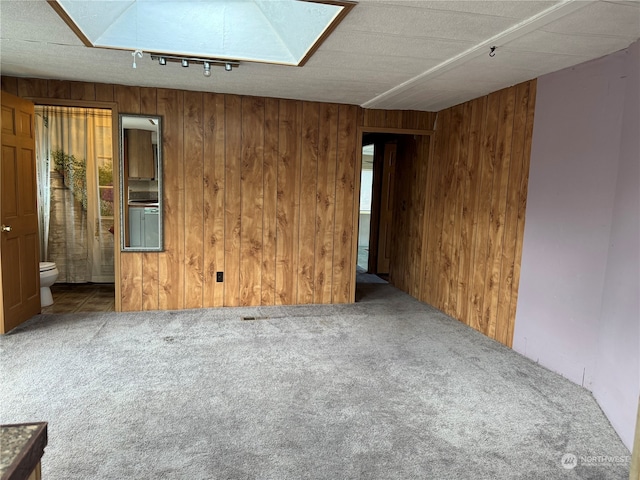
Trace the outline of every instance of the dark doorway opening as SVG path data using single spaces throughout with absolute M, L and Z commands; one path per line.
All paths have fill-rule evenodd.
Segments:
M 390 283 L 397 286 L 404 285 L 407 269 L 416 268 L 412 263 L 419 254 L 415 250 L 420 248 L 419 233 L 426 194 L 426 186 L 414 187 L 413 177 L 426 178 L 425 174 L 430 153 L 431 132 L 420 133 L 382 132 L 362 133 L 362 168 L 361 172 L 358 250 L 356 286 L 360 293 L 355 296 L 357 301 L 363 291 L 362 284 Z

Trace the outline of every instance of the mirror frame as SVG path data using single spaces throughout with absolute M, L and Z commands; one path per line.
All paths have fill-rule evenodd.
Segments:
M 163 146 L 162 117 L 159 115 L 151 115 L 120 113 L 118 125 L 119 127 L 119 169 L 120 231 L 120 252 L 164 252 L 164 220 L 163 197 Z M 128 194 L 125 188 L 124 147 L 124 135 L 123 118 L 130 117 L 151 119 L 157 121 L 157 133 L 158 137 L 157 150 L 157 167 L 158 195 L 159 223 L 158 229 L 159 241 L 158 247 L 134 247 L 126 246 L 126 234 L 128 227 L 125 223 L 125 209 L 129 207 L 128 202 Z

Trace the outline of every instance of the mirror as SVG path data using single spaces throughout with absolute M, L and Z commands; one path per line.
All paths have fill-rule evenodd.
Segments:
M 162 128 L 161 117 L 143 115 L 121 114 L 119 118 L 120 136 L 120 191 L 121 247 L 122 251 L 162 251 L 163 247 L 162 182 Z

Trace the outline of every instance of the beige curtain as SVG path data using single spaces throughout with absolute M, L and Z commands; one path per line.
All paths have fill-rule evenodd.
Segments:
M 50 183 L 49 236 L 40 240 L 46 245 L 47 258 L 43 260 L 56 262 L 60 273 L 58 282 L 71 283 L 98 282 L 114 282 L 113 256 L 114 240 L 110 229 L 113 225 L 113 197 L 112 118 L 110 110 L 45 106 L 39 106 L 36 110 L 38 141 L 39 168 L 49 168 Z

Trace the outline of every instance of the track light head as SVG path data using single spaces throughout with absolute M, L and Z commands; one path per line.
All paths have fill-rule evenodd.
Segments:
M 229 72 L 240 65 L 239 61 L 230 61 L 221 59 L 209 58 L 187 57 L 177 56 L 169 54 L 161 53 L 159 54 L 150 54 L 152 60 L 155 61 L 157 60 L 159 64 L 163 66 L 172 63 L 179 63 L 183 68 L 187 68 L 192 64 L 199 65 L 203 65 L 203 75 L 208 78 L 212 76 L 212 67 L 224 67 L 225 71 Z M 142 52 L 140 51 L 133 52 L 135 62 L 136 55 L 141 58 Z

